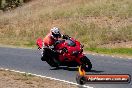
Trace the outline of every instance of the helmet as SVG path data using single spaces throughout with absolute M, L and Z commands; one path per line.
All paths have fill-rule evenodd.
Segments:
M 62 37 L 61 36 L 59 29 L 60 28 L 54 27 L 50 30 L 51 32 L 53 37 L 56 38 Z

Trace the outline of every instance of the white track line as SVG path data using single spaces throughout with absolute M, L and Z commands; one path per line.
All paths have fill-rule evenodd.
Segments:
M 25 73 L 28 74 L 39 77 L 43 78 L 47 78 L 51 80 L 60 81 L 62 82 L 71 84 L 84 87 L 87 88 L 94 88 L 86 85 L 80 85 L 76 83 L 68 81 L 55 78 L 51 77 L 43 76 L 44 75 L 39 75 L 31 73 L 24 72 L 20 71 L 13 70 L 2 68 L 0 68 L 2 70 L 10 71 L 18 73 L 25 74 Z

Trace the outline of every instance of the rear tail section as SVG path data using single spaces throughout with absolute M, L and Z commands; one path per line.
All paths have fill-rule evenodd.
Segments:
M 37 47 L 41 49 L 43 45 L 43 41 L 42 38 L 38 38 L 36 41 L 36 45 L 39 46 Z

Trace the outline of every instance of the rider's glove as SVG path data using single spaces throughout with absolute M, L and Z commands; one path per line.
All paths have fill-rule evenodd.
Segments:
M 66 39 L 70 39 L 71 38 L 67 35 L 63 35 L 62 38 L 68 40 Z

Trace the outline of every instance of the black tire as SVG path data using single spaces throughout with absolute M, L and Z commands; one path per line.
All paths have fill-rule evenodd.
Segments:
M 78 73 L 76 77 L 76 82 L 81 85 L 84 85 L 85 84 L 87 80 L 84 76 L 80 76 Z
M 82 67 L 85 71 L 91 71 L 92 67 L 92 65 L 89 59 L 85 56 L 82 58 L 81 57 Z
M 52 51 L 52 50 L 48 48 L 44 48 L 43 54 L 43 58 L 41 58 L 42 61 L 46 61 L 51 67 L 58 67 L 59 65 L 60 64 L 56 63 L 56 59 L 54 58 L 56 53 Z
M 59 67 L 59 63 L 58 65 L 54 60 L 54 57 L 51 61 L 51 58 L 50 58 L 45 61 L 52 67 Z
M 41 61 L 45 61 L 47 59 L 42 56 L 41 59 Z

